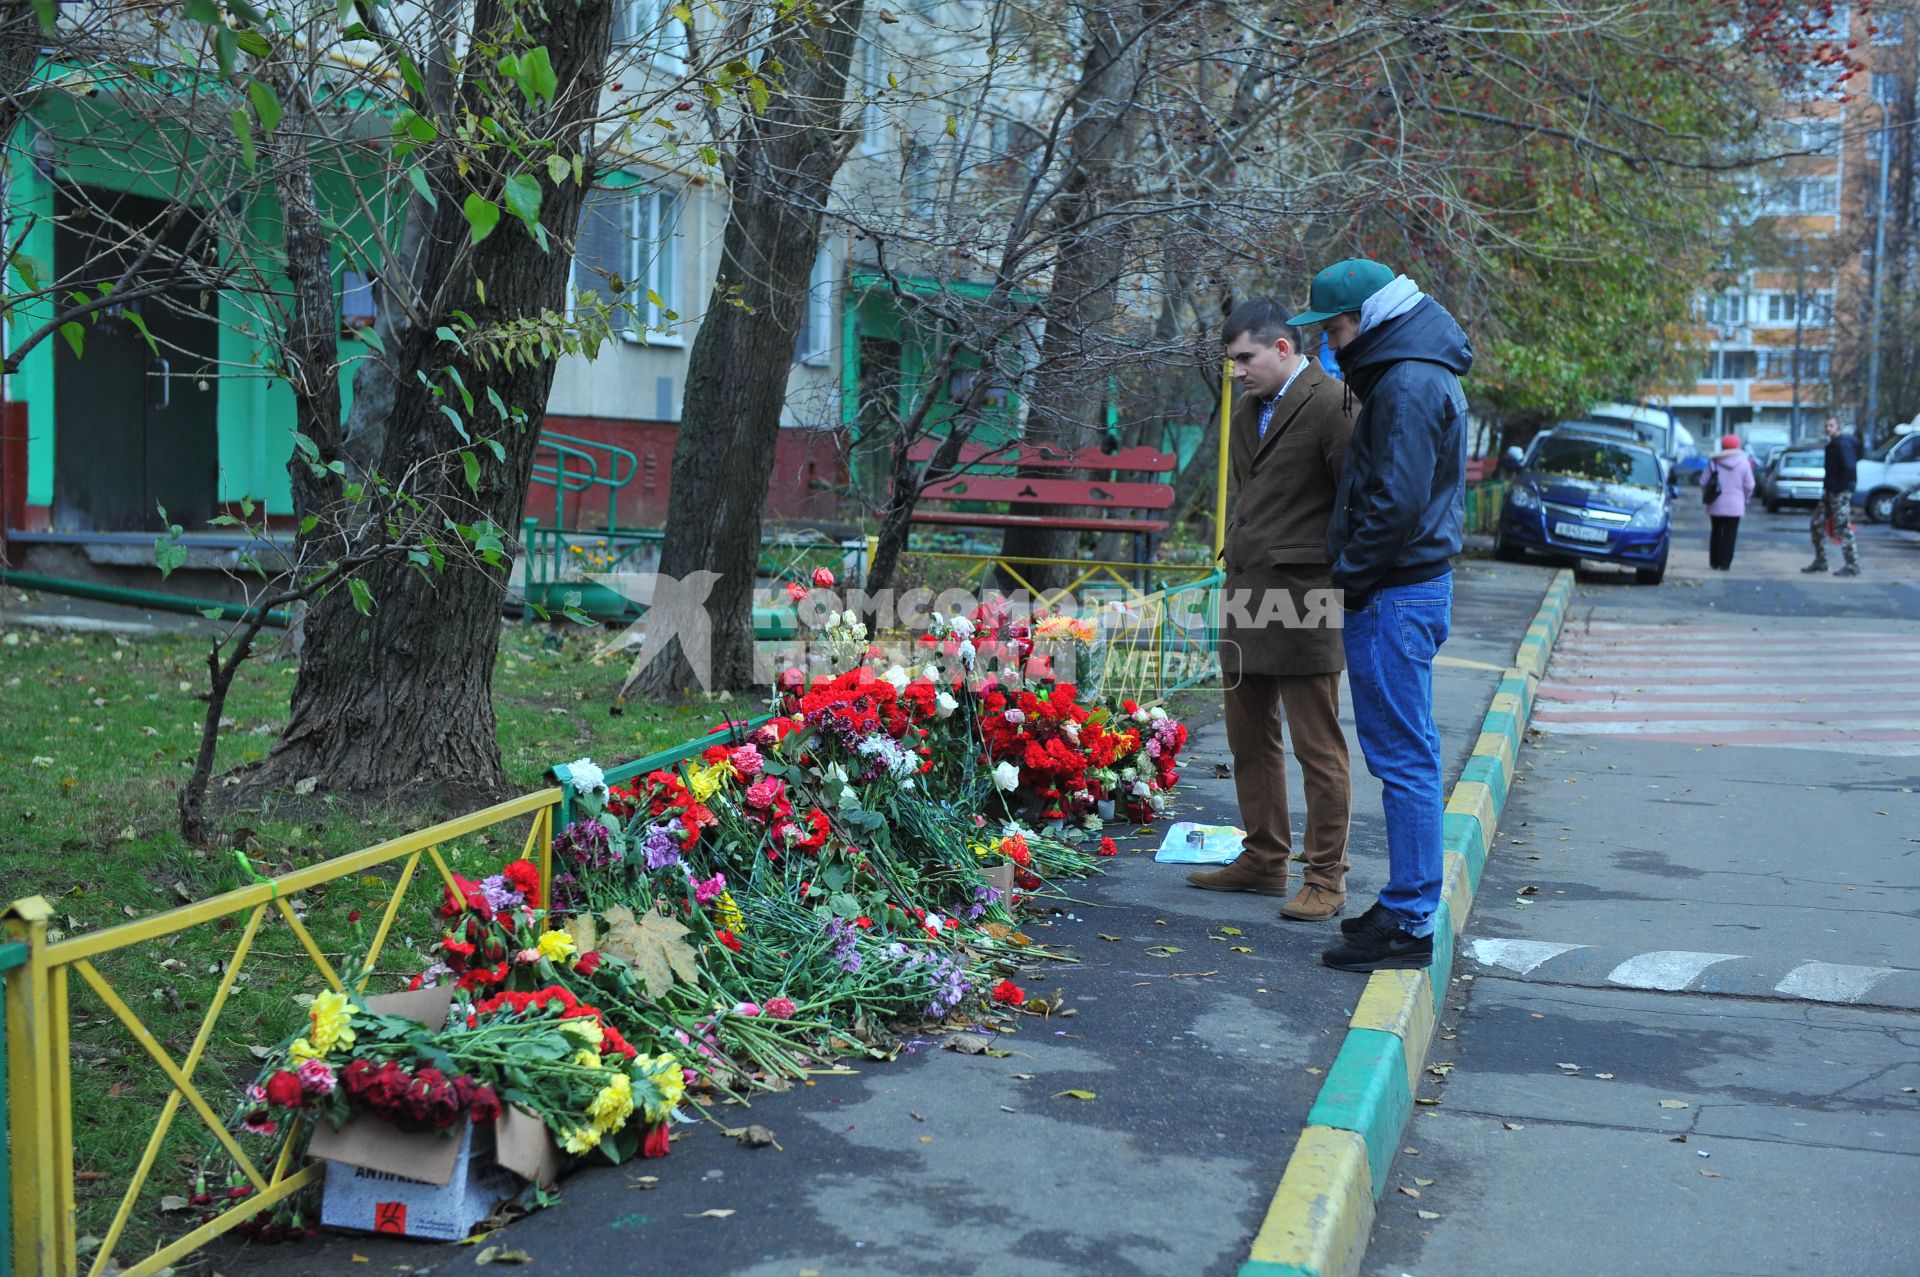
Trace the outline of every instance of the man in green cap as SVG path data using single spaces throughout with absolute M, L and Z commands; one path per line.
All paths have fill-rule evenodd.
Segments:
M 1331 968 L 1356 971 L 1429 967 L 1443 872 L 1443 778 L 1439 735 L 1432 715 L 1432 663 L 1450 630 L 1451 562 L 1463 543 L 1466 404 L 1459 380 L 1473 365 L 1472 345 L 1452 317 L 1408 278 L 1371 259 L 1348 259 L 1321 271 L 1312 281 L 1309 309 L 1292 317 L 1294 325 L 1321 323 L 1350 389 L 1361 400 L 1326 538 L 1332 583 L 1344 592 L 1344 641 L 1356 730 L 1370 773 L 1382 782 L 1389 865 L 1388 883 L 1367 913 L 1342 923 L 1343 941 L 1322 955 Z

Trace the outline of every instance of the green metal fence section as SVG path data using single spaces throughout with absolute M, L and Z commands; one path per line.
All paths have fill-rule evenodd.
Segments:
M 1503 507 L 1506 493 L 1510 486 L 1509 480 L 1495 479 L 1468 486 L 1465 495 L 1466 505 L 1465 532 L 1470 535 L 1479 534 L 1492 534 L 1496 529 Z
M 640 465 L 638 456 L 630 450 L 599 441 L 543 430 L 530 477 L 530 483 L 554 488 L 554 526 L 565 527 L 565 498 L 570 494 L 603 487 L 607 503 L 605 528 L 618 527 L 616 504 L 619 492 L 634 480 Z
M 13 1191 L 11 1168 L 11 1133 L 8 1123 L 9 1115 L 7 1017 L 0 1013 L 0 1144 L 7 1148 L 8 1156 L 6 1162 L 0 1165 L 0 1277 L 10 1277 L 12 1269 L 12 1213 Z M 28 961 L 29 946 L 22 942 L 0 944 L 0 973 L 22 966 Z

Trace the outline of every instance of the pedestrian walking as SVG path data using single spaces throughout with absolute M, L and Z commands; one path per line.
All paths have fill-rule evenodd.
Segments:
M 1857 483 L 1857 464 L 1862 453 L 1857 438 L 1844 432 L 1838 418 L 1826 418 L 1825 429 L 1828 441 L 1825 450 L 1823 495 L 1812 516 L 1810 527 L 1814 561 L 1801 571 L 1808 574 L 1828 571 L 1826 538 L 1831 537 L 1842 545 L 1843 565 L 1835 576 L 1850 577 L 1859 575 L 1855 530 L 1852 518 L 1852 496 Z
M 1293 853 L 1282 724 L 1303 774 L 1306 803 L 1302 886 L 1279 910 L 1284 919 L 1319 922 L 1343 911 L 1351 789 L 1348 748 L 1339 713 L 1341 671 L 1346 664 L 1326 554 L 1326 533 L 1356 410 L 1344 388 L 1303 352 L 1302 335 L 1279 302 L 1262 298 L 1244 302 L 1227 318 L 1222 338 L 1241 392 L 1228 426 L 1231 499 L 1223 556 L 1228 576 L 1220 651 L 1228 741 L 1245 838 L 1239 858 L 1223 868 L 1190 873 L 1188 883 L 1202 889 L 1285 895 Z
M 1471 344 L 1451 315 L 1407 277 L 1367 259 L 1348 259 L 1321 271 L 1312 282 L 1308 309 L 1292 317 L 1295 324 L 1321 323 L 1360 406 L 1326 539 L 1331 580 L 1344 591 L 1344 638 L 1356 730 L 1370 773 L 1381 781 L 1390 873 L 1377 902 L 1358 918 L 1341 923 L 1344 941 L 1322 954 L 1327 966 L 1353 971 L 1430 966 L 1443 871 L 1443 782 L 1441 744 L 1432 711 L 1432 664 L 1449 633 L 1452 592 L 1451 562 L 1463 543 L 1466 402 L 1459 380 L 1473 365 Z
M 1719 450 L 1713 453 L 1700 478 L 1710 519 L 1709 565 L 1712 570 L 1729 570 L 1732 565 L 1740 523 L 1755 487 L 1752 461 L 1736 435 L 1729 434 L 1721 437 Z

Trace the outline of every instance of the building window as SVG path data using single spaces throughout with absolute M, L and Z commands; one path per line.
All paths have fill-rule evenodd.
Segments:
M 1874 30 L 1873 43 L 1877 45 L 1898 45 L 1903 42 L 1906 13 L 1900 11 L 1878 13 L 1874 15 L 1875 26 Z
M 673 74 L 683 74 L 687 69 L 689 42 L 687 28 L 681 20 L 670 13 L 671 0 L 623 0 L 615 14 L 613 39 L 616 46 L 628 46 L 650 55 L 656 66 Z
M 888 123 L 880 94 L 886 83 L 884 52 L 876 40 L 870 37 L 863 38 L 859 52 L 859 78 L 865 94 L 861 115 L 862 134 L 859 145 L 862 153 L 872 155 L 884 150 L 888 134 Z
M 1702 378 L 1706 380 L 1746 380 L 1755 376 L 1756 352 L 1749 350 L 1711 352 L 1704 364 Z
M 936 212 L 938 187 L 938 164 L 935 149 L 928 143 L 915 139 L 909 139 L 904 146 L 904 197 L 905 209 L 910 216 L 926 219 L 932 218 Z
M 1782 149 L 1822 158 L 1834 158 L 1840 155 L 1842 136 L 1842 125 L 1836 120 L 1802 118 L 1779 122 L 1777 134 Z
M 1838 209 L 1838 177 L 1788 177 L 1775 179 L 1764 189 L 1762 215 L 1787 215 L 1831 213 Z
M 1758 378 L 1765 380 L 1788 382 L 1795 380 L 1795 352 L 1790 349 L 1770 348 L 1759 352 Z M 1831 367 L 1831 352 L 1826 350 L 1803 350 L 1798 353 L 1799 381 L 1804 382 L 1824 382 L 1829 379 Z
M 629 337 L 654 343 L 677 344 L 683 337 L 674 326 L 679 316 L 680 199 L 677 193 L 637 188 L 589 191 L 583 208 L 573 263 L 573 288 L 581 295 L 596 295 L 629 318 L 623 329 Z
M 377 295 L 375 281 L 365 272 L 348 268 L 342 273 L 339 300 L 340 325 L 343 331 L 369 329 L 374 326 L 377 316 Z
M 1897 104 L 1900 99 L 1900 78 L 1891 72 L 1874 71 L 1871 75 L 1870 89 L 1872 101 L 1882 105 Z
M 837 280 L 833 256 L 824 243 L 820 248 L 811 272 L 802 325 L 797 339 L 795 357 L 797 362 L 814 367 L 826 366 L 830 361 L 833 341 L 834 297 Z
M 1704 309 L 1706 322 L 1717 328 L 1737 328 L 1746 326 L 1746 296 L 1736 290 L 1707 296 Z
M 1756 295 L 1757 323 L 1770 326 L 1789 326 L 1798 323 L 1804 326 L 1824 326 L 1831 323 L 1833 293 L 1829 291 L 1812 291 L 1801 293 L 1790 291 L 1769 291 Z

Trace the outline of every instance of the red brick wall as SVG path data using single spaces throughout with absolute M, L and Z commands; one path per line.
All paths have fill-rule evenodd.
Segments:
M 0 404 L 0 547 L 4 547 L 6 529 L 14 527 L 26 528 L 28 412 L 26 403 L 10 401 Z
M 626 449 L 640 459 L 632 481 L 616 495 L 616 520 L 622 527 L 661 527 L 666 520 L 674 446 L 679 428 L 671 423 L 550 415 L 543 422 L 548 430 L 580 439 L 598 441 Z M 767 517 L 773 520 L 834 519 L 840 507 L 835 490 L 847 482 L 844 448 L 838 431 L 780 430 L 768 492 Z M 566 496 L 564 510 L 569 527 L 605 526 L 609 493 L 601 486 Z M 525 514 L 548 526 L 554 517 L 554 488 L 536 481 L 529 489 Z M 554 454 L 543 451 L 537 460 L 549 464 Z M 595 454 L 605 471 L 605 454 Z

